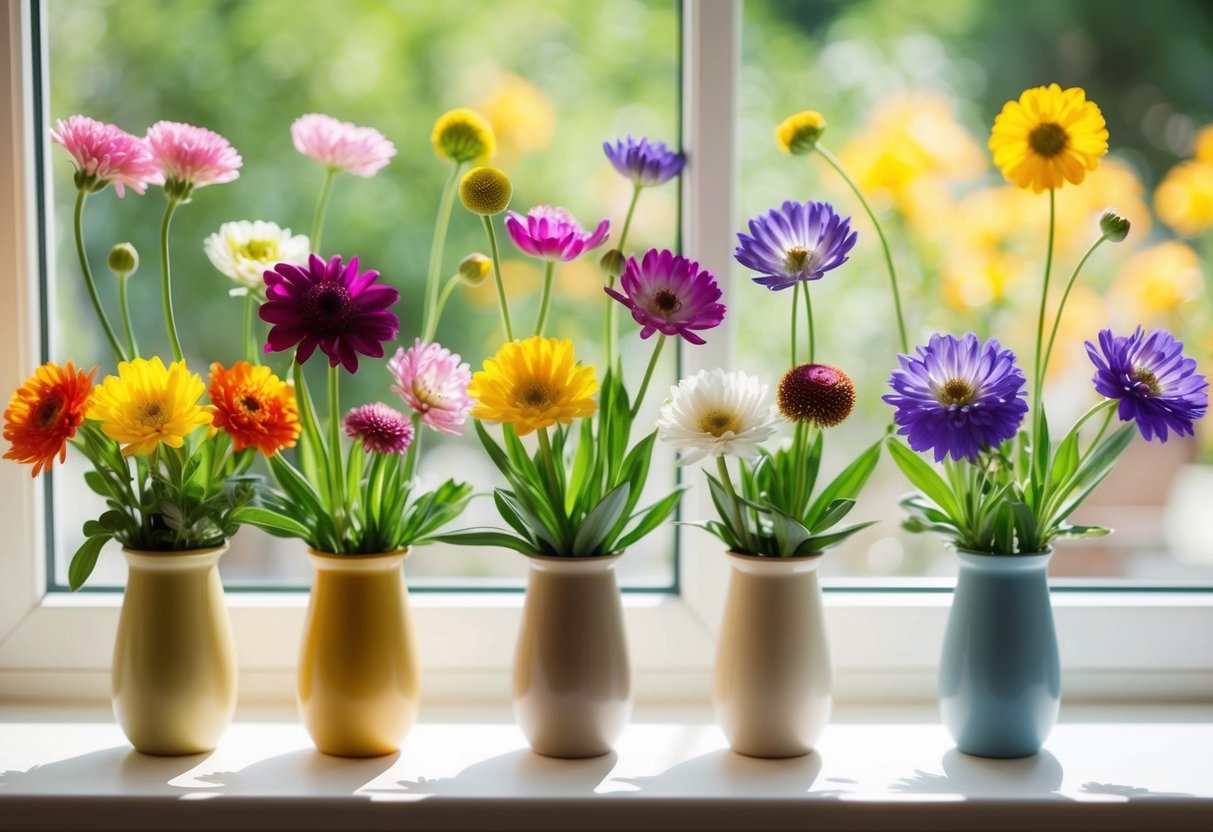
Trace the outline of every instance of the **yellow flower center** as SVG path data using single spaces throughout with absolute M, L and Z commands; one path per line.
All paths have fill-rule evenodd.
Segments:
M 1055 123 L 1043 123 L 1032 130 L 1028 137 L 1028 144 L 1036 154 L 1049 158 L 1059 155 L 1066 149 L 1069 139 L 1065 129 Z
M 519 392 L 518 400 L 524 407 L 543 408 L 552 404 L 557 397 L 554 390 L 547 386 L 536 382 L 523 387 Z
M 699 427 L 702 432 L 710 434 L 715 437 L 720 437 L 727 432 L 737 432 L 739 425 L 735 415 L 726 411 L 715 409 L 703 415 L 700 420 Z
M 1151 395 L 1158 395 L 1162 390 L 1156 375 L 1150 370 L 1144 367 L 1139 367 L 1134 370 L 1133 376 L 1136 382 L 1145 386 Z
M 940 390 L 939 397 L 942 404 L 964 406 L 971 402 L 975 393 L 974 389 L 965 380 L 954 378 L 947 381 Z
M 667 289 L 660 289 L 653 295 L 653 302 L 658 311 L 666 316 L 678 312 L 682 307 L 682 303 L 674 291 Z
M 64 406 L 63 400 L 57 396 L 50 396 L 39 403 L 34 419 L 35 423 L 39 429 L 45 430 L 53 425 L 62 411 Z
M 786 257 L 786 262 L 789 273 L 798 274 L 803 272 L 808 264 L 812 262 L 812 254 L 803 246 L 795 246 L 787 250 Z
M 269 240 L 251 239 L 244 245 L 238 248 L 237 253 L 246 258 L 254 261 L 263 262 L 276 261 L 279 257 L 279 249 L 277 241 Z
M 160 430 L 169 420 L 169 413 L 166 412 L 160 402 L 153 401 L 146 404 L 140 409 L 137 419 L 138 424 L 142 427 L 149 430 Z

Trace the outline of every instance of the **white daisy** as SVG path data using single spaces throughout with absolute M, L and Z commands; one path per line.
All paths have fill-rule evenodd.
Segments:
M 729 455 L 751 460 L 756 454 L 758 445 L 774 433 L 779 420 L 769 395 L 768 386 L 755 377 L 739 372 L 727 372 L 718 368 L 709 372 L 705 370 L 682 380 L 671 391 L 670 398 L 662 408 L 657 425 L 659 438 L 680 450 L 680 464 L 692 464 L 710 455 L 715 457 Z
M 223 224 L 217 232 L 208 236 L 204 243 L 204 251 L 216 269 L 241 285 L 242 289 L 233 290 L 233 294 L 244 294 L 251 291 L 260 295 L 264 291 L 263 272 L 280 263 L 301 265 L 307 262 L 310 244 L 307 235 L 292 235 L 289 228 L 283 228 L 272 222 L 242 220 Z

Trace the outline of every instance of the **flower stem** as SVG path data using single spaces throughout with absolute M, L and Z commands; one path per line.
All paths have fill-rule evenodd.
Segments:
M 790 367 L 797 367 L 797 346 L 798 324 L 798 306 L 800 294 L 798 287 L 794 287 L 791 314 L 791 328 Z
M 117 279 L 119 304 L 123 322 L 128 351 L 131 358 L 138 357 L 139 353 L 130 317 L 127 290 L 127 284 L 130 274 L 118 274 Z
M 124 361 L 128 358 L 110 323 L 102 305 L 88 261 L 83 239 L 82 222 L 83 209 L 88 192 L 82 187 L 78 192 L 75 208 L 74 223 L 76 247 L 87 290 L 101 325 L 118 361 Z
M 332 484 L 333 502 L 333 517 L 337 539 L 344 542 L 346 505 L 345 496 L 345 483 L 341 445 L 341 434 L 339 380 L 339 367 L 329 365 L 328 371 L 329 446 L 329 473 Z
M 617 305 L 613 300 L 607 304 L 605 324 L 606 328 L 605 347 L 607 358 L 607 370 L 613 372 L 617 347 L 616 343 L 618 326 L 617 321 Z M 615 247 L 626 260 L 626 242 L 634 214 L 642 189 L 642 185 L 636 184 L 634 189 L 620 234 L 618 245 Z M 608 287 L 615 288 L 616 275 L 610 274 L 608 278 Z
M 656 366 L 666 340 L 667 336 L 659 334 L 658 339 L 649 361 L 640 387 L 630 413 L 629 424 L 635 420 L 645 397 Z
M 162 223 L 160 239 L 160 251 L 162 286 L 162 297 L 163 311 L 168 337 L 175 361 L 183 361 L 183 354 L 176 326 L 172 299 L 171 272 L 168 241 L 171 222 L 174 213 L 179 203 L 178 199 L 169 196 Z
M 325 454 L 325 450 L 316 415 L 315 406 L 309 391 L 301 364 L 296 359 L 291 367 L 300 419 L 304 434 L 304 440 L 311 448 L 316 459 L 323 460 Z M 323 483 L 313 483 L 319 488 L 327 490 L 329 484 L 327 480 Z
M 815 337 L 811 299 L 809 283 L 805 280 L 802 284 L 805 301 L 805 316 L 808 333 L 808 363 L 815 363 Z
M 255 333 L 255 324 L 257 304 L 255 296 L 250 290 L 245 299 L 244 320 L 244 351 L 245 359 L 255 366 L 260 366 L 260 360 Z
M 461 281 L 459 274 L 448 279 L 439 296 L 434 315 L 434 330 L 436 331 L 437 325 L 440 320 L 447 302 L 450 296 Z M 428 342 L 433 337 L 434 333 L 426 330 L 427 337 L 423 338 L 423 342 Z
M 548 315 L 554 272 L 555 263 L 552 261 L 548 261 L 546 266 L 543 289 L 539 312 L 534 334 L 538 336 L 543 336 Z
M 412 416 L 412 421 L 414 432 L 414 437 L 407 453 L 404 472 L 404 480 L 405 484 L 410 483 L 413 479 L 423 437 L 421 419 L 421 413 L 414 412 Z
M 894 263 L 890 248 L 881 225 L 857 184 L 849 175 L 838 160 L 819 142 L 815 149 L 844 180 L 858 199 L 875 228 L 882 247 L 889 276 L 899 333 L 899 343 L 902 353 L 909 353 L 908 340 Z
M 429 261 L 424 304 L 422 338 L 422 342 L 431 342 L 436 333 L 444 303 L 439 297 L 439 278 L 444 249 L 451 217 L 458 178 L 463 163 L 456 161 L 453 165 L 449 176 L 443 190 L 436 220 Z
M 496 237 L 491 218 L 486 215 L 482 217 L 486 233 L 489 241 L 499 306 L 503 327 L 507 341 L 513 341 L 514 338 L 500 265 L 499 252 Z
M 1065 288 L 1059 304 L 1043 356 L 1039 373 L 1042 377 L 1047 374 L 1047 369 L 1066 303 L 1073 287 L 1082 268 L 1095 251 L 1108 237 L 1102 234 L 1087 250 L 1074 269 Z
M 1055 232 L 1055 189 L 1049 189 L 1049 216 L 1048 239 L 1035 346 L 1033 393 L 1031 404 L 1033 412 L 1033 471 L 1044 471 L 1043 464 L 1048 454 L 1047 439 L 1044 435 L 1045 424 L 1042 398 L 1043 384 L 1043 336 L 1049 286 L 1052 267 Z
M 734 519 L 737 529 L 737 535 L 748 554 L 758 554 L 753 545 L 745 519 L 743 506 L 734 488 L 729 470 L 724 456 L 720 454 L 717 458 L 717 468 L 721 483 L 732 503 Z
M 311 251 L 319 255 L 321 251 L 320 242 L 326 215 L 327 207 L 331 193 L 332 186 L 337 170 L 331 167 L 326 169 L 325 176 L 315 209 L 311 228 L 310 243 Z
M 569 521 L 563 498 L 559 490 L 559 480 L 556 467 L 556 462 L 546 427 L 542 427 L 537 430 L 538 441 L 546 474 L 547 488 L 552 511 L 556 518 L 565 538 L 564 542 L 571 550 L 574 536 Z

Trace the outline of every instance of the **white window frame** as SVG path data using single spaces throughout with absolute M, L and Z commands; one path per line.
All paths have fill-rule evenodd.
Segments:
M 103 701 L 109 696 L 109 666 L 121 595 L 100 593 L 71 596 L 46 592 L 42 489 L 23 466 L 0 464 L 0 525 L 9 539 L 0 556 L 0 700 Z M 1207 700 L 1213 696 L 1213 592 L 1091 592 L 1053 594 L 1068 700 Z M 733 280 L 732 244 L 737 218 L 736 125 L 742 3 L 735 0 L 684 0 L 683 120 L 685 144 L 691 161 L 683 181 L 683 244 L 728 287 Z M 11 116 L 0 130 L 0 333 L 6 333 L 0 354 L 0 390 L 13 390 L 39 362 L 37 177 L 48 174 L 35 168 L 34 142 L 45 142 L 46 125 L 31 125 L 33 88 L 28 1 L 8 0 L 0 19 L 0 41 L 6 48 L 0 70 L 0 111 Z M 857 702 L 933 700 L 936 665 L 950 594 L 874 591 L 826 593 L 827 622 L 836 669 L 836 699 Z M 727 564 L 720 543 L 701 532 L 681 528 L 681 595 L 629 594 L 624 598 L 639 701 L 654 703 L 702 703 L 708 701 L 715 637 L 727 582 Z M 514 639 L 523 598 L 519 594 L 426 593 L 412 596 L 428 700 L 450 704 L 507 702 Z M 300 594 L 228 594 L 241 666 L 241 697 L 244 702 L 284 702 L 293 699 L 295 646 L 300 638 L 306 597 Z M 685 372 L 730 364 L 732 333 L 728 318 L 708 346 L 685 353 Z M 691 517 L 710 514 L 703 487 L 689 494 L 684 512 Z

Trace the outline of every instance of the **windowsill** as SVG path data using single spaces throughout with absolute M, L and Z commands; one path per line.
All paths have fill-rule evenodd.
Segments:
M 672 829 L 985 829 L 1207 829 L 1213 806 L 1213 706 L 1068 706 L 1042 755 L 1021 760 L 990 761 L 959 754 L 929 707 L 851 708 L 838 713 L 815 754 L 793 760 L 757 760 L 728 753 L 723 737 L 705 710 L 641 710 L 612 756 L 566 762 L 533 755 L 505 712 L 426 710 L 399 755 L 362 761 L 328 757 L 314 751 L 304 730 L 287 710 L 242 713 L 214 754 L 180 758 L 151 758 L 132 752 L 106 711 L 0 707 L 0 828 L 105 830 L 245 828 L 305 830 L 318 829 Z

